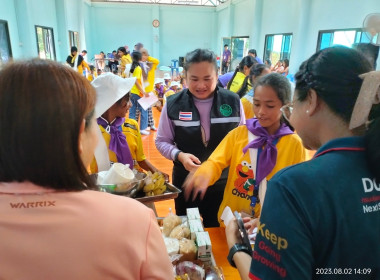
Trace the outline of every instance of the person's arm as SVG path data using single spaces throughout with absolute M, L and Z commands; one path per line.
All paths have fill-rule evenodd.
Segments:
M 175 145 L 174 140 L 174 126 L 172 122 L 169 118 L 167 114 L 167 104 L 165 103 L 162 109 L 161 114 L 159 125 L 155 142 L 156 147 L 162 155 L 168 159 L 181 162 L 184 166 L 186 170 L 191 171 L 195 171 L 199 166 L 200 162 L 198 158 L 191 154 L 180 151 Z
M 138 89 L 140 93 L 147 97 L 149 96 L 149 93 L 146 93 L 142 85 L 142 68 L 139 66 L 138 66 L 134 69 L 133 74 L 133 76 L 137 78 L 136 79 L 135 84 Z
M 284 71 L 286 77 L 289 73 L 289 67 L 286 67 Z
M 83 59 L 82 63 L 82 67 L 85 68 L 90 72 L 91 71 L 88 64 L 86 63 L 84 59 Z
M 170 160 L 174 161 L 174 155 L 180 150 L 175 146 L 174 139 L 174 126 L 172 122 L 169 118 L 167 114 L 167 104 L 165 104 L 162 109 L 158 128 L 156 136 L 155 143 L 157 149 L 161 154 L 161 155 Z
M 69 55 L 66 60 L 67 64 L 69 64 L 72 68 L 73 63 L 70 61 L 72 61 L 72 57 Z
M 146 248 L 138 248 L 144 251 L 146 258 L 141 269 L 141 279 L 152 279 L 163 280 L 174 279 L 173 268 L 168 255 L 162 236 L 162 234 L 158 226 L 156 218 L 154 215 L 153 211 L 149 210 L 151 212 L 150 217 L 148 232 L 146 234 Z
M 137 135 L 136 140 L 136 157 L 135 159 L 140 167 L 145 170 L 153 173 L 158 172 L 162 173 L 167 181 L 169 181 L 169 175 L 159 170 L 152 164 L 150 162 L 146 157 L 144 153 L 142 141 L 140 131 L 137 123 L 136 122 L 136 127 L 137 127 L 136 131 Z
M 126 57 L 124 56 L 122 56 L 120 60 L 120 67 L 122 71 L 123 72 L 124 72 L 127 62 Z
M 142 161 L 138 161 L 139 166 L 143 169 L 147 171 L 149 171 L 153 173 L 158 172 L 163 174 L 165 178 L 165 181 L 169 182 L 169 175 L 159 170 L 154 166 L 150 162 L 148 159 L 146 159 Z
M 245 125 L 246 121 L 244 109 L 244 107 L 240 99 L 240 121 L 239 126 L 241 125 Z
M 242 280 L 249 280 L 249 274 L 250 266 L 252 258 L 251 256 L 244 252 L 236 252 L 233 256 L 233 260 L 239 272 L 240 276 Z M 242 244 L 242 239 L 240 235 L 238 228 L 237 222 L 234 218 L 234 220 L 230 221 L 225 230 L 226 236 L 227 241 L 229 250 L 236 244 Z
M 279 66 L 276 71 L 276 72 L 281 74 L 284 73 L 284 67 L 283 66 Z
M 148 59 L 148 61 L 152 63 L 153 65 L 157 66 L 159 64 L 159 60 L 156 58 L 149 56 Z
M 184 194 L 187 200 L 192 192 L 192 197 L 193 201 L 200 193 L 200 198 L 203 199 L 208 187 L 213 185 L 220 177 L 223 170 L 230 165 L 231 159 L 233 155 L 234 149 L 233 147 L 235 142 L 235 131 L 233 130 L 227 134 L 206 161 L 196 170 L 194 174 L 190 174 L 186 180 L 184 184 L 185 193 Z

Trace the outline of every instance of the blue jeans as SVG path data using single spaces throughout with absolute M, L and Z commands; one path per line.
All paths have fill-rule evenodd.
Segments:
M 148 112 L 142 108 L 140 104 L 137 102 L 141 97 L 135 94 L 131 93 L 131 97 L 130 98 L 133 105 L 132 106 L 129 111 L 129 118 L 134 119 L 138 122 L 138 120 L 136 114 L 136 109 L 137 107 L 140 112 L 141 117 L 140 126 L 140 130 L 145 130 L 148 126 Z

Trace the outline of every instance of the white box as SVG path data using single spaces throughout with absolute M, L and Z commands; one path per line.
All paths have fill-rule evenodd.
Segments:
M 210 237 L 208 232 L 197 232 L 195 233 L 196 237 L 196 241 L 198 248 L 198 259 L 204 262 L 210 262 L 212 259 L 212 249 Z
M 196 239 L 195 233 L 198 232 L 203 232 L 204 230 L 201 220 L 197 219 L 193 220 L 188 220 L 189 227 L 191 235 L 191 239 L 194 240 Z
M 198 208 L 188 208 L 186 210 L 187 212 L 187 216 L 188 220 L 197 219 L 201 219 L 200 215 L 199 210 Z

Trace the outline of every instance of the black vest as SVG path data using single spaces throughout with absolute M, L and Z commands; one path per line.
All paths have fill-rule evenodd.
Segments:
M 174 140 L 177 146 L 181 151 L 192 154 L 199 158 L 201 162 L 207 160 L 210 155 L 226 135 L 230 131 L 238 126 L 240 122 L 240 100 L 237 94 L 227 90 L 217 87 L 214 93 L 213 103 L 211 108 L 210 117 L 211 124 L 210 127 L 210 137 L 207 147 L 203 144 L 201 131 L 200 116 L 198 111 L 194 103 L 192 94 L 186 89 L 174 95 L 170 96 L 167 101 L 167 109 L 168 117 L 174 122 Z

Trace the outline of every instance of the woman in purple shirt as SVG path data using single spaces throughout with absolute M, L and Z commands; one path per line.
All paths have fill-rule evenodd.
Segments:
M 217 64 L 215 54 L 210 51 L 202 49 L 197 49 L 187 54 L 184 67 L 184 71 L 188 88 L 168 98 L 162 110 L 155 145 L 162 155 L 173 161 L 173 184 L 180 188 L 189 172 L 195 171 L 203 161 L 205 161 L 229 131 L 245 122 L 244 112 L 238 96 L 230 91 L 217 87 Z M 217 212 L 222 199 L 228 172 L 226 169 L 219 181 L 208 190 L 203 200 L 198 198 L 194 201 L 186 201 L 181 193 L 175 201 L 177 215 L 186 215 L 186 208 L 193 207 L 198 207 L 203 218 L 205 227 L 219 226 L 217 218 Z

